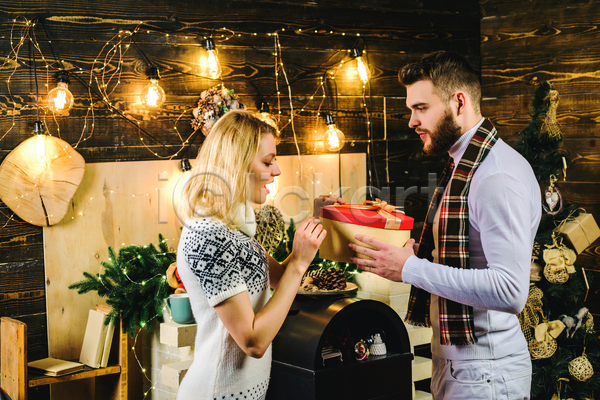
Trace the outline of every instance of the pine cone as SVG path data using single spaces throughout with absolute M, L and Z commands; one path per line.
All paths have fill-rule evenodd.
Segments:
M 326 290 L 344 290 L 346 287 L 346 279 L 344 274 L 342 270 L 332 267 L 323 273 L 321 278 L 318 283 L 319 289 Z
M 312 269 L 307 271 L 304 278 L 308 277 L 313 278 L 313 280 L 318 282 L 324 279 L 325 277 L 326 272 L 324 269 L 318 268 L 316 269 Z

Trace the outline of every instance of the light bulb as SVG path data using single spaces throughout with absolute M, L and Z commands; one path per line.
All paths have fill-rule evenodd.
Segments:
M 212 38 L 207 38 L 204 43 L 204 47 L 207 51 L 207 62 L 205 66 L 203 75 L 208 77 L 212 79 L 217 79 L 221 77 L 222 71 L 217 52 L 216 47 Z
M 48 93 L 48 106 L 54 113 L 59 115 L 68 113 L 68 112 L 72 107 L 74 103 L 74 98 L 68 87 L 69 80 L 67 71 L 62 70 L 57 73 L 57 86 Z
M 364 62 L 361 56 L 356 58 L 357 63 L 357 67 L 360 78 L 365 85 L 368 82 L 369 78 L 369 71 Z
M 45 130 L 41 121 L 35 121 L 33 133 L 35 138 L 35 153 L 37 159 L 41 164 L 45 164 L 47 160 L 46 143 L 46 134 Z
M 342 131 L 337 128 L 333 116 L 330 114 L 326 114 L 327 129 L 324 136 L 324 141 L 326 149 L 331 152 L 336 152 L 342 149 L 345 143 L 345 136 Z
M 357 65 L 357 71 L 362 82 L 365 84 L 367 83 L 370 77 L 370 72 L 368 67 L 362 58 L 363 52 L 360 48 L 355 46 L 351 51 L 351 55 L 356 59 Z
M 151 67 L 148 71 L 148 75 L 151 83 L 143 88 L 140 94 L 140 99 L 142 103 L 146 108 L 153 109 L 159 108 L 165 100 L 166 96 L 164 90 L 159 86 L 158 82 L 160 78 L 156 67 Z

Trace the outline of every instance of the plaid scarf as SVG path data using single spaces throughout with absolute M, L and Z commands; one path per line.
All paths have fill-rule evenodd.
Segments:
M 438 205 L 441 199 L 441 205 L 438 230 L 439 264 L 465 269 L 469 269 L 469 234 L 468 197 L 471 180 L 476 170 L 499 138 L 496 129 L 487 118 L 475 133 L 456 168 L 453 177 L 452 172 L 454 166 L 453 159 L 448 160 L 430 204 L 419 244 L 417 257 L 432 260 L 431 253 L 434 247 L 432 227 Z M 442 345 L 469 345 L 477 342 L 474 332 L 473 308 L 444 298 L 439 297 L 439 312 L 440 340 Z M 406 321 L 414 325 L 431 326 L 430 313 L 430 293 L 412 285 Z M 448 192 L 442 199 L 442 196 L 452 175 Z

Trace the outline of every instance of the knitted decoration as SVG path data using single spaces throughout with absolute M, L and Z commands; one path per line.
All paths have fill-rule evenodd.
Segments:
M 551 357 L 557 349 L 557 344 L 555 339 L 561 334 L 565 327 L 565 326 L 561 321 L 558 320 L 554 321 L 546 321 L 535 327 L 535 337 L 529 341 L 528 345 L 532 359 L 542 359 Z
M 256 232 L 254 237 L 263 247 L 271 255 L 277 250 L 284 236 L 285 230 L 285 226 L 282 214 L 276 207 L 269 205 L 265 205 L 255 211 L 257 226 Z
M 560 284 L 564 283 L 569 279 L 569 275 L 576 272 L 574 265 L 573 265 L 576 259 L 576 253 L 571 249 L 561 244 L 557 245 L 556 240 L 554 244 L 547 246 L 548 248 L 543 251 L 543 258 L 546 263 L 544 270 L 544 275 L 550 283 Z
M 528 343 L 529 350 L 532 360 L 542 359 L 549 358 L 556 352 L 557 348 L 557 342 L 552 338 L 548 338 L 550 339 L 539 342 L 533 340 Z
M 534 338 L 532 332 L 539 323 L 539 314 L 541 311 L 543 304 L 541 300 L 543 296 L 543 292 L 537 286 L 533 285 L 530 288 L 528 298 L 525 306 L 522 312 L 518 316 L 521 328 L 528 343 Z

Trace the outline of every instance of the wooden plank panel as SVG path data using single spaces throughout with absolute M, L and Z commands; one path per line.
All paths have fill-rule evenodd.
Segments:
M 559 103 L 557 111 L 557 121 L 562 133 L 565 138 L 594 138 L 600 136 L 600 105 L 600 95 L 596 93 L 562 94 L 559 89 Z M 530 117 L 528 111 L 536 86 L 528 86 L 530 92 L 527 96 L 511 97 L 486 98 L 482 103 L 482 114 L 491 118 L 503 139 L 508 140 L 528 126 Z
M 600 15 L 600 10 L 593 3 L 571 7 L 532 9 L 526 13 L 500 18 L 484 18 L 481 23 L 483 67 L 482 82 L 485 94 L 497 97 L 527 95 L 527 88 L 529 84 L 545 80 L 552 81 L 560 92 L 565 93 L 597 92 L 600 81 L 598 74 L 600 56 L 597 43 L 597 20 Z
M 46 17 L 45 21 L 54 40 L 77 37 L 79 41 L 96 41 L 104 43 L 121 29 L 132 29 L 141 21 L 152 29 L 174 34 L 206 36 L 223 27 L 246 34 L 263 33 L 257 39 L 267 38 L 264 33 L 285 29 L 288 34 L 302 28 L 302 34 L 296 36 L 306 38 L 305 43 L 299 42 L 297 47 L 323 46 L 323 40 L 330 40 L 326 33 L 348 31 L 349 36 L 358 33 L 367 38 L 376 37 L 387 39 L 387 47 L 400 41 L 418 47 L 430 45 L 434 46 L 442 40 L 447 47 L 464 47 L 465 39 L 471 40 L 476 36 L 478 16 L 477 7 L 472 7 L 471 13 L 455 11 L 454 7 L 440 12 L 424 12 L 411 8 L 398 8 L 391 10 L 380 10 L 369 7 L 360 7 L 360 25 L 356 24 L 357 18 L 356 7 L 340 7 L 326 3 L 317 7 L 313 4 L 292 5 L 276 2 L 263 3 L 255 2 L 251 8 L 244 2 L 230 1 L 226 8 L 220 3 L 207 3 L 200 7 L 190 7 L 184 2 L 178 3 L 156 4 L 149 8 L 142 1 L 124 3 L 112 0 L 84 12 L 73 7 L 67 2 L 53 2 L 53 15 Z M 34 17 L 40 15 L 24 11 L 31 9 L 24 3 L 19 11 L 5 10 L 8 16 L 24 15 Z M 8 36 L 10 26 L 4 26 L 2 35 Z M 398 21 L 402 21 L 402 29 L 398 29 Z M 132 9 L 140 9 L 132 15 Z
M 146 133 L 142 132 L 123 118 L 101 109 L 95 113 L 93 135 L 85 134 L 90 137 L 76 148 L 81 154 L 84 148 L 119 146 L 138 146 L 142 144 L 140 137 L 149 145 L 164 144 L 172 150 L 157 151 L 160 156 L 174 154 L 181 142 L 177 132 L 186 139 L 192 134 L 190 111 L 176 121 L 185 109 L 191 110 L 197 103 L 198 96 L 184 96 L 176 99 L 178 104 L 169 102 L 166 111 L 152 115 L 153 119 L 141 120 L 139 125 Z M 337 102 L 337 113 L 332 109 L 336 119 L 336 123 L 345 133 L 349 140 L 367 139 L 366 111 L 362 104 L 367 104 L 372 128 L 372 139 L 383 138 L 383 126 L 384 116 L 391 137 L 396 134 L 395 129 L 408 130 L 407 123 L 410 115 L 404 104 L 404 99 L 386 98 L 387 109 L 385 117 L 383 113 L 383 100 L 381 96 L 362 97 L 341 95 L 328 100 L 332 107 Z M 305 110 L 296 117 L 294 122 L 299 140 L 316 140 L 307 133 L 313 132 L 317 117 L 316 111 L 321 105 L 321 112 L 327 111 L 327 101 L 322 102 L 318 99 L 310 100 L 309 96 L 299 94 L 293 97 L 294 110 L 298 112 L 306 106 Z M 86 123 L 84 114 L 74 112 L 72 116 L 58 120 L 45 119 L 48 129 L 53 135 L 57 135 L 59 129 L 63 140 L 75 145 L 82 135 L 82 129 Z M 15 125 L 9 141 L 0 141 L 0 148 L 11 149 L 30 136 L 33 115 L 24 115 L 13 118 Z M 281 102 L 282 128 L 289 119 L 290 108 L 288 98 L 282 97 Z M 257 98 L 248 96 L 240 96 L 240 100 L 250 108 L 255 107 Z M 282 132 L 282 141 L 293 141 L 293 133 L 290 124 Z M 201 143 L 204 137 L 198 131 L 191 139 L 191 143 Z M 277 113 L 277 98 L 270 97 L 271 111 Z M 0 124 L 12 123 L 13 117 L 0 117 Z M 320 130 L 325 131 L 324 118 L 319 119 Z M 93 122 L 88 118 L 87 124 Z
M 523 2 L 519 0 L 480 0 L 479 3 L 482 15 L 484 19 L 493 17 L 504 18 L 516 15 L 520 15 L 531 12 L 533 10 L 543 10 L 565 8 L 573 8 L 588 5 L 590 1 L 586 0 L 570 0 L 566 2 L 563 0 L 531 0 L 527 2 Z
M 2 207 L 0 207 L 0 263 L 22 262 L 39 260 L 43 260 L 42 241 L 42 232 L 41 227 L 37 227 L 24 222 L 16 216 L 13 217 L 13 212 L 1 203 Z
M 562 195 L 564 200 L 572 203 L 586 210 L 586 212 L 593 214 L 597 220 L 600 220 L 600 203 L 597 201 L 600 196 L 600 182 L 564 182 L 559 182 Z
M 46 310 L 44 286 L 43 284 L 45 277 L 43 260 L 33 260 L 35 261 L 5 263 L 0 265 L 0 308 L 2 316 L 19 316 L 31 314 L 44 313 Z
M 38 313 L 19 316 L 15 316 L 14 318 L 27 324 L 27 354 L 29 360 L 36 360 L 48 357 L 48 346 L 47 327 L 46 312 Z

